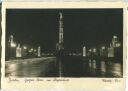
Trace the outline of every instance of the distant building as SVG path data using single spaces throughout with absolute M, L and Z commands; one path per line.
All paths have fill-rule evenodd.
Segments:
M 118 42 L 117 36 L 113 36 L 112 41 L 112 46 L 115 47 L 116 47 L 116 43 Z
M 16 42 L 15 44 L 13 35 L 10 35 L 9 40 L 9 52 L 10 50 L 9 55 L 10 58 L 15 58 L 16 56 Z
M 122 52 L 121 51 L 121 43 L 119 41 L 117 36 L 113 36 L 112 40 L 112 44 L 111 42 L 109 49 L 108 47 L 108 57 L 120 57 Z
M 100 49 L 100 56 L 103 57 L 107 57 L 108 55 L 108 51 L 106 46 L 102 46 Z

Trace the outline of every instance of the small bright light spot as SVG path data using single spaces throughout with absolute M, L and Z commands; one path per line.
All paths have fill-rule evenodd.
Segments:
M 105 49 L 105 46 L 102 46 L 102 49 Z
M 34 49 L 34 52 L 36 52 L 36 49 Z
M 96 48 L 95 49 L 94 47 L 93 52 L 96 52 Z
M 29 52 L 33 52 L 34 49 L 32 47 L 29 51 Z
M 121 45 L 122 44 L 118 43 L 117 42 L 116 47 L 120 47 Z
M 31 51 L 33 51 L 33 48 L 31 48 Z
M 15 43 L 11 43 L 11 47 L 16 47 L 16 44 Z
M 25 46 L 22 48 L 27 49 L 27 47 Z
M 117 36 L 113 36 L 113 38 L 117 38 Z
M 9 71 L 13 72 L 14 71 L 17 69 L 17 64 L 10 64 L 9 67 Z
M 89 49 L 89 53 L 90 52 L 93 50 Z

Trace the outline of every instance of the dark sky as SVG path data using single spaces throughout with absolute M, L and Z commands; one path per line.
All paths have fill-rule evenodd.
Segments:
M 16 40 L 25 44 L 33 45 L 36 46 L 41 45 L 43 49 L 55 49 L 56 44 L 58 41 L 59 21 L 59 11 L 63 12 L 64 22 L 64 47 L 68 49 L 77 49 L 81 48 L 82 44 L 84 43 L 88 46 L 100 45 L 98 44 L 103 43 L 104 43 L 105 40 L 108 44 L 111 40 L 113 35 L 117 35 L 119 37 L 120 41 L 122 41 L 123 25 L 123 14 L 122 16 L 123 10 L 121 9 L 37 9 L 39 10 L 33 9 L 26 10 L 18 9 L 10 9 L 8 10 L 7 11 L 7 38 L 9 34 L 14 34 Z

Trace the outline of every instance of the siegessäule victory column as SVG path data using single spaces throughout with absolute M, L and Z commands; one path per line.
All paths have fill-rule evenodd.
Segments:
M 62 56 L 64 56 L 64 44 L 63 35 L 64 37 L 63 33 L 64 35 L 63 30 L 63 19 L 62 12 L 59 12 L 59 39 L 57 44 L 56 45 L 56 53 L 57 51 L 56 55 L 58 60 L 57 61 L 57 66 L 59 77 L 62 77 L 63 73 L 62 60 Z
M 56 43 L 57 56 L 62 56 L 63 55 L 64 47 L 64 42 L 63 38 L 64 34 L 63 29 L 63 19 L 62 12 L 59 12 L 59 40 L 57 44 Z

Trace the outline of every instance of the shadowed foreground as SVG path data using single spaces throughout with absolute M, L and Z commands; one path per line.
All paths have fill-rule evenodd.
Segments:
M 63 57 L 59 58 L 53 57 L 44 57 L 40 58 L 24 59 L 6 61 L 6 77 L 12 76 L 15 77 L 122 77 L 122 64 L 118 62 L 108 61 L 90 60 L 86 60 L 81 57 Z

